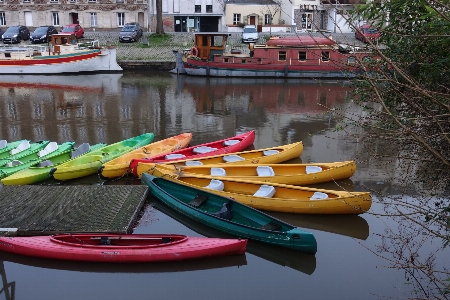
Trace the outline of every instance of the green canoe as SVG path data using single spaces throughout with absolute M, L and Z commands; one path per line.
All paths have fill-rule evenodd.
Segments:
M 51 142 L 47 140 L 31 143 L 27 140 L 23 140 L 19 145 L 13 149 L 5 153 L 0 154 L 0 166 L 3 166 L 10 162 L 14 160 L 19 160 L 22 162 L 26 162 L 31 160 L 38 159 L 38 155 L 37 152 L 43 149 Z
M 51 170 L 50 173 L 55 179 L 63 181 L 82 177 L 97 173 L 98 168 L 105 163 L 120 156 L 145 145 L 149 144 L 153 141 L 154 135 L 153 133 L 145 133 L 145 134 L 106 146 L 95 151 L 90 152 L 82 156 L 64 163 Z
M 52 143 L 48 143 L 46 147 L 35 154 L 35 158 L 32 158 L 32 156 L 27 156 L 29 160 L 25 160 L 26 158 L 17 159 L 13 160 L 0 168 L 0 179 L 4 179 L 13 174 L 29 167 L 38 163 L 59 155 L 63 153 L 72 151 L 73 149 L 74 142 L 66 142 L 60 145 L 55 142 L 50 142 Z
M 227 233 L 240 237 L 259 241 L 309 253 L 316 253 L 317 249 L 317 244 L 313 234 L 299 229 L 294 226 L 270 216 L 262 212 L 228 198 L 191 187 L 179 184 L 163 178 L 159 178 L 143 172 L 142 178 L 142 182 L 148 186 L 153 195 L 155 196 L 171 208 L 191 219 Z
M 4 185 L 26 185 L 36 183 L 51 178 L 50 171 L 57 166 L 70 160 L 90 152 L 97 150 L 106 146 L 106 144 L 102 143 L 90 146 L 88 143 L 83 143 L 75 149 L 70 149 L 67 151 L 53 157 L 48 158 L 48 159 L 32 165 L 28 168 L 20 171 L 9 176 L 1 180 Z
M 21 140 L 13 142 L 8 143 L 6 140 L 0 140 L 0 159 L 4 159 L 10 156 L 10 151 L 16 148 L 23 142 L 28 141 L 26 140 Z

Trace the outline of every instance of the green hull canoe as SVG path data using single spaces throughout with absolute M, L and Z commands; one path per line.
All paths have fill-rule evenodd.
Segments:
M 9 176 L 1 180 L 4 185 L 27 185 L 37 183 L 51 178 L 50 171 L 57 166 L 70 160 L 90 152 L 97 150 L 106 146 L 107 145 L 103 143 L 93 145 L 83 144 L 75 149 L 72 149 L 59 155 L 50 158 L 42 162 L 36 163 L 32 165 L 28 168 L 20 171 Z
M 28 141 L 26 140 L 21 140 L 13 142 L 8 143 L 6 140 L 0 140 L 0 159 L 2 160 L 9 157 L 11 155 L 10 152 L 12 150 L 16 148 L 23 142 Z
M 66 162 L 51 170 L 50 173 L 55 179 L 63 181 L 82 177 L 97 173 L 98 168 L 107 162 L 131 151 L 151 143 L 154 138 L 154 133 L 145 133 L 145 134 L 112 144 L 95 151 L 90 152 L 82 156 Z
M 151 193 L 171 208 L 189 218 L 214 228 L 241 238 L 251 239 L 300 251 L 315 254 L 317 250 L 317 244 L 313 234 L 299 229 L 294 226 L 270 216 L 264 213 L 226 197 L 210 193 L 206 191 L 183 185 L 161 178 L 156 177 L 143 172 L 142 178 L 142 182 L 149 186 Z
M 22 170 L 26 169 L 31 166 L 47 160 L 53 157 L 72 151 L 73 149 L 74 142 L 66 142 L 58 146 L 56 143 L 50 143 L 42 150 L 35 154 L 37 158 L 31 159 L 31 158 L 27 161 L 23 158 L 19 160 L 15 160 L 1 167 L 0 168 L 0 179 L 2 179 L 2 184 L 4 179 L 13 174 Z
M 15 148 L 3 154 L 3 158 L 0 154 L 0 166 L 4 166 L 14 160 L 19 160 L 22 162 L 27 162 L 33 160 L 39 159 L 38 152 L 46 147 L 51 141 L 46 140 L 33 143 L 30 143 L 27 139 L 21 143 Z M 19 148 L 24 149 L 25 147 L 25 150 L 20 151 Z

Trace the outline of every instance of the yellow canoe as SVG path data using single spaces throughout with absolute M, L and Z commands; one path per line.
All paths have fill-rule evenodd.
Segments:
M 356 192 L 338 191 L 310 188 L 300 186 L 251 181 L 222 178 L 219 180 L 211 176 L 192 176 L 185 173 L 182 177 L 167 174 L 157 166 L 147 172 L 158 177 L 162 176 L 167 179 L 185 185 L 235 199 L 237 201 L 257 209 L 269 211 L 304 214 L 360 214 L 369 210 L 372 203 L 371 195 L 367 192 Z
M 223 164 L 234 164 L 238 165 L 245 164 L 275 164 L 287 161 L 299 157 L 303 151 L 303 146 L 302 141 L 290 144 L 268 148 L 238 152 L 211 156 L 195 159 L 179 160 L 162 164 L 167 165 L 200 165 Z M 143 173 L 152 168 L 153 164 L 145 163 L 139 163 L 137 167 L 137 174 L 140 179 Z
M 114 178 L 126 175 L 129 170 L 129 166 L 132 159 L 145 159 L 157 155 L 166 154 L 179 149 L 185 148 L 192 140 L 192 133 L 182 133 L 182 134 L 152 143 L 132 151 L 117 158 L 103 164 L 98 170 L 99 175 L 105 178 Z
M 307 185 L 350 178 L 354 173 L 356 169 L 356 165 L 354 161 L 344 161 L 342 162 L 319 163 L 301 164 L 238 164 L 223 164 L 211 165 L 193 166 L 171 165 L 159 164 L 158 167 L 161 171 L 165 171 L 169 174 L 175 174 L 179 177 L 190 176 L 213 176 L 217 179 L 222 178 L 255 181 L 295 185 Z M 157 167 L 155 163 L 153 167 Z

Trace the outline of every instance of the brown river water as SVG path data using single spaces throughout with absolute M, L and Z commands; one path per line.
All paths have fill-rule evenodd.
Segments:
M 147 132 L 155 133 L 155 141 L 184 132 L 193 132 L 192 145 L 218 140 L 249 130 L 255 130 L 256 136 L 253 148 L 263 148 L 302 141 L 305 150 L 295 162 L 327 162 L 357 159 L 357 171 L 351 179 L 319 185 L 323 188 L 364 191 L 370 188 L 382 188 L 395 194 L 394 183 L 388 181 L 386 175 L 394 170 L 380 167 L 364 157 L 362 148 L 355 137 L 334 131 L 336 119 L 326 113 L 327 107 L 345 106 L 344 99 L 351 89 L 346 82 L 305 80 L 264 79 L 196 78 L 149 71 L 145 73 L 103 74 L 75 76 L 0 76 L 0 139 L 11 141 L 26 138 L 32 140 L 70 141 L 96 143 L 112 143 Z M 375 197 L 370 213 L 350 216 L 319 216 L 270 213 L 278 218 L 315 234 L 318 246 L 317 255 L 311 255 L 251 242 L 245 255 L 203 260 L 172 263 L 144 264 L 99 264 L 64 262 L 23 257 L 0 253 L 0 271 L 3 285 L 0 284 L 0 299 L 216 299 L 353 299 L 408 298 L 413 294 L 402 269 L 391 268 L 389 262 L 377 255 L 377 250 L 382 242 L 378 234 L 385 230 L 387 221 L 375 214 L 383 210 Z M 197 236 L 220 237 L 226 235 L 195 223 L 173 212 L 153 197 L 149 197 L 150 204 L 134 233 L 173 233 Z M 94 175 L 65 184 L 103 184 L 102 180 Z M 110 184 L 140 184 L 140 180 L 122 180 Z

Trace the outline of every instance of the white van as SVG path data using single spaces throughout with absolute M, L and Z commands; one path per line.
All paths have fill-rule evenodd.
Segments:
M 259 38 L 257 30 L 255 25 L 246 25 L 244 28 L 242 35 L 242 42 L 246 43 L 247 42 L 253 43 L 257 42 Z

